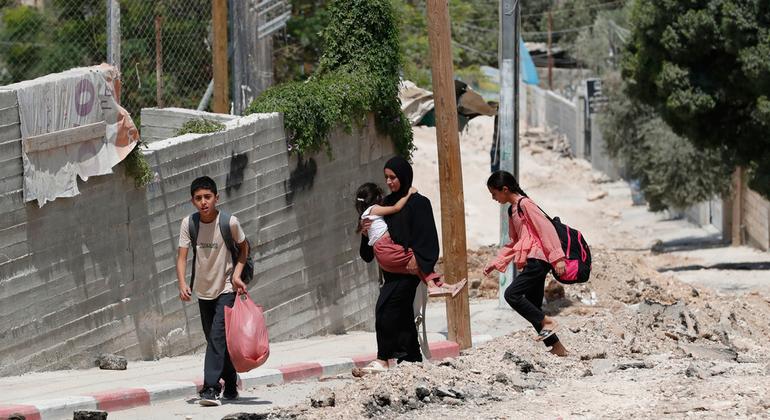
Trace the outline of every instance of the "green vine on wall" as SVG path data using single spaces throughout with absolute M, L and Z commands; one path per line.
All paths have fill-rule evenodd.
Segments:
M 284 113 L 284 124 L 290 135 L 289 146 L 292 152 L 303 154 L 324 150 L 330 153 L 329 133 L 340 124 L 349 132 L 354 124 L 362 126 L 368 113 L 374 113 L 377 130 L 390 136 L 398 154 L 409 158 L 414 147 L 411 126 L 401 111 L 398 96 L 399 73 L 401 62 L 398 28 L 393 8 L 389 0 L 333 0 L 328 9 L 330 25 L 323 30 L 324 51 L 317 70 L 311 78 L 304 82 L 291 82 L 268 89 L 251 103 L 245 114 L 279 112 Z
M 124 166 L 126 175 L 134 179 L 135 187 L 140 188 L 146 186 L 153 180 L 154 174 L 141 149 L 143 147 L 147 148 L 146 143 L 140 141 L 128 155 L 124 161 Z

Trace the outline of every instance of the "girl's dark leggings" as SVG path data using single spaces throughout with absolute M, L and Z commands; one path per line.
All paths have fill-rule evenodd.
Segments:
M 505 291 L 504 297 L 507 302 L 514 310 L 531 323 L 537 332 L 540 332 L 542 328 L 542 322 L 545 316 L 541 309 L 544 295 L 545 278 L 547 274 L 551 269 L 551 265 L 544 261 L 537 259 L 527 259 L 526 267 L 518 274 L 513 282 Z M 546 346 L 550 347 L 554 344 L 559 341 L 558 337 L 554 334 L 543 341 Z

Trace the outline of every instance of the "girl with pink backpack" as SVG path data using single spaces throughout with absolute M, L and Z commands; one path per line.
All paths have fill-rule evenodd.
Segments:
M 565 254 L 558 234 L 553 224 L 521 188 L 513 175 L 505 171 L 496 171 L 488 178 L 487 187 L 493 199 L 501 204 L 509 203 L 509 232 L 510 242 L 503 246 L 496 257 L 488 263 L 484 269 L 484 274 L 489 275 L 494 269 L 503 273 L 512 261 L 519 271 L 513 282 L 505 291 L 504 297 L 512 308 L 533 325 L 538 334 L 536 339 L 551 348 L 550 352 L 559 356 L 567 356 L 567 351 L 555 333 L 557 326 L 556 321 L 541 312 L 546 274 L 552 269 L 557 277 L 566 274 Z

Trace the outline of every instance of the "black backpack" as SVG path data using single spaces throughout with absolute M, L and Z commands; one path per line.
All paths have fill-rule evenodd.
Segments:
M 566 272 L 561 278 L 554 273 L 553 274 L 557 281 L 566 284 L 570 284 L 583 283 L 589 280 L 591 269 L 591 255 L 589 247 L 581 232 L 562 223 L 558 217 L 552 218 L 538 206 L 540 210 L 553 225 L 559 237 L 562 249 L 565 255 Z M 521 207 L 522 198 L 517 204 L 517 212 L 531 227 L 531 223 L 525 215 Z M 510 206 L 508 212 L 510 217 L 512 212 Z
M 240 251 L 238 245 L 232 236 L 230 228 L 230 221 L 231 215 L 220 210 L 218 217 L 218 222 L 221 235 L 233 259 L 233 268 L 237 263 L 238 256 Z M 188 230 L 193 252 L 193 260 L 190 284 L 191 289 L 195 278 L 195 264 L 197 253 L 197 234 L 199 229 L 200 219 L 200 214 L 196 212 L 191 215 L 188 224 Z M 251 255 L 251 246 L 247 239 L 249 252 L 241 275 L 241 279 L 245 284 L 249 284 L 253 278 L 254 272 L 254 264 Z

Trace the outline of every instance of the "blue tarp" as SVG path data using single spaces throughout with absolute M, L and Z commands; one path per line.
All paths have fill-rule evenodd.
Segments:
M 520 48 L 520 55 L 521 59 L 520 64 L 520 74 L 521 80 L 525 83 L 533 85 L 538 85 L 539 81 L 538 75 L 534 63 L 524 42 L 522 38 L 520 38 L 519 46 Z
M 524 43 L 523 39 L 520 38 L 520 77 L 522 82 L 533 85 L 539 85 L 539 78 L 533 61 L 529 52 Z M 488 66 L 481 66 L 481 70 L 489 79 L 494 81 L 494 83 L 499 84 L 500 76 L 499 70 L 496 68 Z

